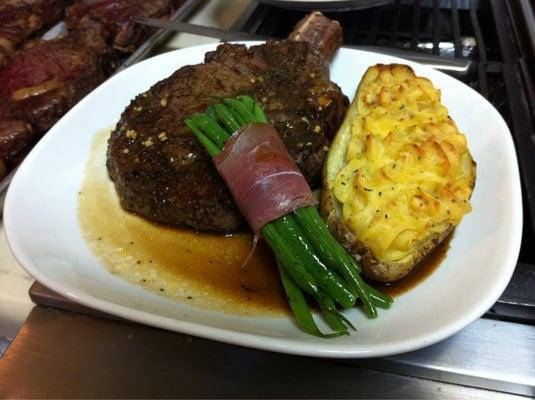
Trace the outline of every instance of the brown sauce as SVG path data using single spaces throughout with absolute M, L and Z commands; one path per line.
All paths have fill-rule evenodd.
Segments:
M 270 250 L 260 243 L 249 264 L 241 266 L 251 247 L 252 239 L 250 234 L 220 235 L 201 234 L 190 231 L 160 226 L 125 211 L 121 208 L 114 188 L 108 177 L 105 165 L 106 143 L 110 130 L 98 134 L 94 141 L 91 155 L 86 167 L 84 181 L 79 194 L 78 216 L 85 239 L 93 251 L 100 259 L 110 272 L 161 295 L 207 308 L 245 315 L 279 315 L 289 312 L 282 286 Z
M 410 290 L 422 282 L 434 272 L 445 258 L 450 245 L 453 233 L 450 233 L 446 239 L 429 254 L 406 276 L 394 282 L 385 284 L 377 283 L 373 283 L 373 286 L 392 297 L 398 296 Z
M 252 238 L 250 234 L 221 235 L 201 234 L 188 230 L 171 228 L 154 224 L 122 209 L 112 183 L 108 177 L 105 164 L 107 141 L 111 130 L 105 130 L 96 135 L 86 167 L 84 180 L 78 196 L 78 215 L 83 234 L 88 244 L 110 272 L 156 293 L 180 301 L 207 308 L 244 315 L 267 316 L 289 314 L 289 309 L 271 252 L 261 241 L 252 258 L 246 266 L 241 265 L 251 249 Z M 396 282 L 388 284 L 373 284 L 379 289 L 394 297 L 403 294 L 425 280 L 440 264 L 445 257 L 452 235 L 407 276 Z

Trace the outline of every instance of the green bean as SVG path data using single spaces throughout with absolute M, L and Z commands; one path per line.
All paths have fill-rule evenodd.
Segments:
M 249 124 L 249 122 L 240 115 L 235 109 L 230 106 L 226 104 L 224 104 L 224 105 L 227 109 L 229 113 L 233 116 L 235 120 L 239 122 L 240 126 L 243 127 Z
M 322 291 L 315 299 L 319 306 L 325 319 L 331 328 L 336 331 L 347 331 L 347 326 L 355 330 L 356 330 L 352 323 L 344 316 L 337 309 L 335 305 L 333 300 L 324 293 Z
M 235 118 L 223 104 L 218 103 L 213 105 L 215 111 L 219 120 L 225 125 L 228 130 L 233 133 L 239 130 L 241 126 Z
M 204 114 L 205 114 L 221 126 L 218 122 L 217 113 L 216 113 L 213 105 L 211 105 L 205 110 Z M 225 131 L 226 133 L 230 135 L 232 133 L 229 133 L 226 129 Z
M 194 121 L 190 119 L 185 119 L 185 124 L 189 127 L 196 137 L 199 142 L 203 145 L 212 158 L 216 156 L 221 152 L 220 148 L 209 139 L 202 133 L 200 129 Z
M 281 261 L 277 258 L 277 263 L 282 283 L 286 293 L 289 304 L 297 323 L 302 330 L 313 335 L 325 338 L 337 337 L 347 333 L 347 331 L 342 323 L 342 330 L 337 330 L 333 333 L 327 334 L 322 333 L 317 326 L 310 311 L 305 298 L 298 285 L 294 282 L 292 278 L 286 271 Z
M 354 279 L 351 275 L 357 275 L 361 272 L 360 267 L 352 257 L 348 255 L 346 251 L 336 239 L 332 235 L 321 217 L 315 207 L 304 207 L 299 209 L 295 210 L 296 219 L 299 224 L 308 235 L 312 243 L 317 250 L 333 268 L 337 269 L 344 277 L 350 281 Z
M 255 117 L 253 113 L 249 111 L 245 105 L 240 101 L 236 99 L 225 99 L 224 98 L 223 103 L 234 110 L 245 122 L 245 124 L 247 124 L 255 122 Z
M 262 228 L 262 234 L 276 253 L 281 263 L 295 279 L 301 288 L 314 297 L 319 305 L 326 320 L 333 329 L 338 331 L 337 327 L 344 323 L 354 329 L 353 325 L 343 315 L 338 312 L 331 299 L 323 293 L 317 286 L 314 281 L 314 275 L 309 274 L 307 268 L 301 265 L 296 269 L 296 265 L 303 264 L 299 258 L 292 260 L 292 256 L 288 256 L 288 253 L 292 253 L 295 249 L 284 242 L 283 237 L 289 239 L 290 235 L 287 230 L 278 226 L 272 222 Z M 284 252 L 279 252 L 285 244 L 287 248 Z M 354 298 L 350 300 L 354 303 Z M 297 252 L 295 255 L 300 256 Z M 280 240 L 280 243 L 275 243 Z M 311 286 L 310 282 L 313 282 Z
M 318 243 L 318 238 L 324 239 L 327 243 L 333 240 L 336 242 L 328 230 L 323 221 L 315 209 L 311 207 L 307 207 L 296 210 L 295 214 L 302 225 L 304 225 L 307 236 L 313 242 Z M 342 263 L 336 262 L 331 266 L 335 268 L 354 286 L 368 316 L 374 319 L 377 315 L 377 311 L 374 302 L 371 300 L 365 283 L 362 279 L 359 274 L 355 274 L 348 266 L 349 264 L 344 262 Z M 336 254 L 341 254 L 337 250 Z
M 310 245 L 306 240 L 303 233 L 291 215 L 287 215 L 272 222 L 278 231 L 283 232 L 288 244 L 298 256 L 312 276 L 316 279 L 323 289 L 339 303 L 346 308 L 352 307 L 355 303 L 356 299 L 356 295 L 351 291 L 346 283 L 332 271 L 328 269 L 317 256 Z
M 376 306 L 385 309 L 389 309 L 393 302 L 393 299 L 389 296 L 384 293 L 383 293 L 366 283 L 365 282 L 365 286 L 371 299 Z
M 246 95 L 242 95 L 237 97 L 237 99 L 242 102 L 242 104 L 246 107 L 249 112 L 254 113 L 254 110 L 255 102 L 250 96 Z
M 389 308 L 393 300 L 388 296 L 364 282 L 359 274 L 361 270 L 358 264 L 333 237 L 314 207 L 305 207 L 265 225 L 260 232 L 275 253 L 282 281 L 292 310 L 298 324 L 305 332 L 322 337 L 334 337 L 347 334 L 347 327 L 355 329 L 349 320 L 338 310 L 335 301 L 345 308 L 353 306 L 357 298 L 361 299 L 366 313 L 371 317 L 375 317 L 377 313 L 376 307 Z M 268 123 L 267 116 L 259 103 L 249 96 L 243 95 L 233 99 L 216 98 L 219 102 L 209 106 L 203 114 L 196 114 L 184 120 L 186 124 L 212 157 L 218 155 L 231 135 L 245 125 L 254 122 Z M 303 292 L 309 294 L 318 303 L 327 324 L 336 332 L 324 335 L 317 326 L 309 309 Z
M 191 117 L 207 137 L 208 137 L 222 149 L 230 137 L 225 130 L 218 125 L 218 123 L 206 115 L 204 114 L 196 114 Z
M 265 113 L 262 108 L 259 104 L 255 102 L 254 107 L 254 112 L 255 118 L 257 122 L 265 123 L 267 124 L 268 123 L 268 119 Z
M 308 272 L 303 263 L 288 245 L 286 242 L 287 237 L 282 236 L 275 227 L 273 223 L 270 223 L 261 228 L 261 234 L 285 266 L 287 270 L 298 285 L 307 293 L 313 296 L 320 292 L 316 281 L 310 273 Z

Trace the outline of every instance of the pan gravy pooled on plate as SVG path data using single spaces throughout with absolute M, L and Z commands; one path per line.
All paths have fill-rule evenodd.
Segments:
M 250 234 L 220 235 L 202 234 L 189 230 L 156 225 L 121 208 L 113 184 L 109 178 L 105 167 L 107 142 L 111 130 L 105 130 L 96 135 L 86 167 L 84 181 L 78 195 L 78 216 L 83 235 L 91 249 L 111 273 L 154 292 L 176 300 L 207 308 L 244 315 L 273 316 L 289 313 L 287 304 L 274 261 L 268 249 L 260 244 L 249 263 L 242 267 L 242 263 L 250 250 L 252 241 Z
M 79 194 L 78 215 L 83 235 L 91 249 L 111 273 L 161 295 L 197 306 L 243 315 L 274 316 L 290 314 L 272 254 L 262 240 L 248 265 L 242 267 L 242 263 L 250 250 L 252 239 L 250 234 L 219 235 L 198 233 L 191 230 L 168 227 L 154 224 L 121 208 L 118 197 L 105 167 L 107 140 L 112 130 L 103 130 L 96 135 L 86 167 L 84 180 Z M 385 285 L 373 282 L 374 286 L 394 297 L 405 293 L 423 281 L 440 265 L 449 247 L 449 238 L 431 254 L 412 272 L 401 280 Z

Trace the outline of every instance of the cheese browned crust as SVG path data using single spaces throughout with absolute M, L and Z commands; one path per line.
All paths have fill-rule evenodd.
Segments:
M 469 152 L 465 136 L 460 132 L 440 100 L 440 93 L 428 79 L 416 76 L 410 67 L 398 64 L 386 65 L 379 64 L 369 68 L 362 79 L 346 117 L 331 146 L 324 168 L 324 182 L 321 204 L 321 212 L 332 232 L 361 263 L 365 274 L 372 279 L 385 282 L 397 280 L 405 275 L 442 241 L 471 209 L 469 200 L 475 183 L 476 165 Z

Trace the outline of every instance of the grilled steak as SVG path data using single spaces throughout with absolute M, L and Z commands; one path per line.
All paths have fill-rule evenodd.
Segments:
M 228 97 L 247 94 L 261 102 L 271 122 L 279 132 L 288 150 L 311 185 L 318 182 L 330 137 L 335 133 L 346 111 L 348 102 L 338 86 L 329 80 L 327 62 L 306 43 L 285 40 L 246 48 L 242 45 L 222 44 L 215 51 L 206 54 L 204 64 L 183 67 L 133 100 L 123 113 L 109 140 L 107 167 L 118 193 L 122 207 L 156 222 L 208 231 L 223 232 L 234 232 L 244 224 L 224 184 L 213 166 L 210 158 L 183 122 L 184 117 L 203 110 L 219 96 Z
M 49 41 L 37 40 L 28 43 L 25 48 L 14 53 L 9 62 L 0 72 L 0 156 L 10 169 L 15 165 L 26 150 L 70 108 L 104 79 L 108 52 L 99 29 L 89 27 L 71 33 L 66 37 Z
M 32 35 L 52 25 L 62 17 L 65 5 L 65 0 L 2 0 L 0 3 L 0 66 L 4 65 L 11 54 L 19 47 Z
M 144 40 L 150 35 L 154 29 L 134 23 L 134 19 L 140 17 L 147 17 L 158 18 L 170 16 L 173 8 L 173 0 L 154 0 L 150 1 L 142 0 L 79 0 L 67 9 L 67 13 L 66 22 L 69 28 L 72 29 L 91 23 L 97 22 L 103 26 L 105 35 L 110 45 L 117 50 L 124 52 L 132 52 Z

